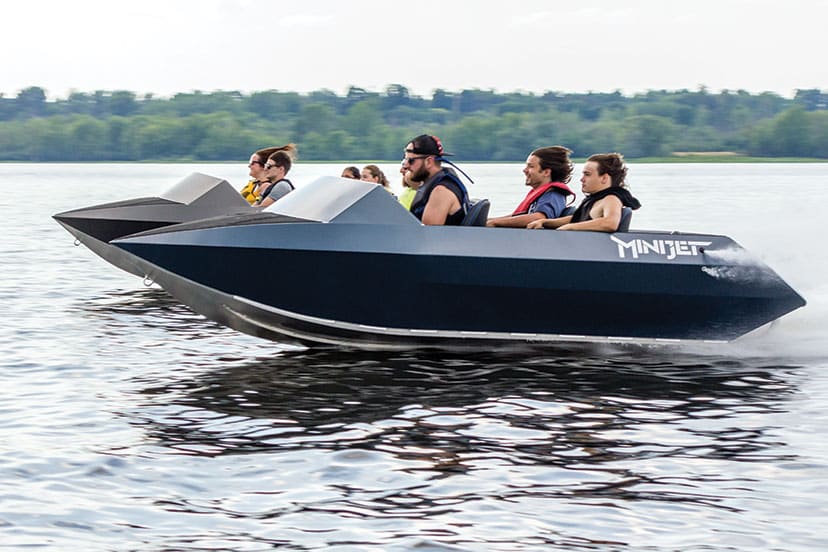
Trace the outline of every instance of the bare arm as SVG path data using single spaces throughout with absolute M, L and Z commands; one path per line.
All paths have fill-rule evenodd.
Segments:
M 566 224 L 560 227 L 559 230 L 584 230 L 608 232 L 615 232 L 620 222 L 623 204 L 617 196 L 607 196 L 596 203 L 592 208 L 590 212 L 591 220 Z
M 266 207 L 274 203 L 292 191 L 292 187 L 284 181 L 279 181 L 271 189 L 269 195 L 260 202 L 259 207 Z
M 539 212 L 514 216 L 506 216 L 491 218 L 487 220 L 486 226 L 491 227 L 501 227 L 524 228 L 531 222 L 538 220 L 543 220 L 546 218 L 544 214 Z
M 422 219 L 422 223 L 426 225 L 444 225 L 449 214 L 456 212 L 460 207 L 459 201 L 454 193 L 444 186 L 437 186 L 431 193 L 423 213 Z
M 546 219 L 538 220 L 531 222 L 527 225 L 527 228 L 532 229 L 541 229 L 546 228 L 551 229 L 555 229 L 567 224 L 571 221 L 572 217 L 571 214 L 567 216 L 560 217 L 553 219 Z

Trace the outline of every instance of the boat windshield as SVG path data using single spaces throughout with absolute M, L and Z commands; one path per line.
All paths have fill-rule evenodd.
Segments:
M 408 224 L 420 224 L 417 220 L 390 194 L 381 186 L 368 182 L 331 176 L 326 176 L 313 181 L 296 189 L 263 210 L 265 211 L 297 218 L 322 222 L 356 222 L 371 221 L 377 223 Z
M 175 202 L 185 204 L 190 204 L 214 188 L 222 184 L 228 185 L 225 180 L 196 172 L 189 175 L 164 192 L 159 197 Z

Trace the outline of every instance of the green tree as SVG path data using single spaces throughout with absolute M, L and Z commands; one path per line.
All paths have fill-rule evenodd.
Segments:
M 40 87 L 34 86 L 21 90 L 16 97 L 15 106 L 20 117 L 42 117 L 47 115 L 46 95 L 44 89 Z
M 536 147 L 554 145 L 562 145 L 578 151 L 580 147 L 580 137 L 583 131 L 583 123 L 576 113 L 564 113 L 552 108 L 533 116 L 530 127 L 531 133 L 535 138 Z
M 108 119 L 108 134 L 107 139 L 109 156 L 102 156 L 101 159 L 122 160 L 133 160 L 137 158 L 137 153 L 129 139 L 129 128 L 132 123 L 132 118 L 115 116 Z
M 302 100 L 299 94 L 292 92 L 280 92 L 272 91 L 256 92 L 252 93 L 247 100 L 245 110 L 259 117 L 269 119 L 277 119 L 289 114 L 294 114 L 299 112 L 302 106 Z
M 497 145 L 492 138 L 498 127 L 495 119 L 481 115 L 466 117 L 448 129 L 448 144 L 451 144 L 451 149 L 459 156 L 466 160 L 491 160 Z
M 139 107 L 134 93 L 129 91 L 114 91 L 109 100 L 109 114 L 116 116 L 129 116 L 137 112 Z
M 432 108 L 451 111 L 453 107 L 454 95 L 442 89 L 436 89 L 433 93 L 431 103 Z
M 13 99 L 6 98 L 3 93 L 0 93 L 0 121 L 6 121 L 12 119 L 15 111 L 15 103 Z
M 180 139 L 183 134 L 182 120 L 174 117 L 153 117 L 142 121 L 134 130 L 133 139 L 140 159 L 151 160 L 158 160 L 173 159 L 177 157 L 192 158 L 192 152 L 186 148 L 190 144 L 182 145 Z
M 774 134 L 774 123 L 770 120 L 762 120 L 745 133 L 748 147 L 747 151 L 750 155 L 761 156 L 772 156 L 777 155 L 776 142 Z
M 20 156 L 22 160 L 33 161 L 56 161 L 73 159 L 74 152 L 71 147 L 71 140 L 68 132 L 70 128 L 67 117 L 53 117 L 51 118 L 32 118 L 22 122 L 22 128 L 19 135 L 20 145 Z
M 296 121 L 294 128 L 294 132 L 299 140 L 303 139 L 307 134 L 313 132 L 321 135 L 335 127 L 337 122 L 337 116 L 334 110 L 327 105 L 316 103 L 312 103 L 303 107 Z
M 665 156 L 670 152 L 673 130 L 673 126 L 669 119 L 652 115 L 641 115 L 628 118 L 626 122 L 627 132 L 625 138 L 622 152 L 631 157 Z
M 624 139 L 625 127 L 621 120 L 606 118 L 601 118 L 600 120 L 588 125 L 580 125 L 579 130 L 571 140 L 565 144 L 575 151 L 575 156 L 584 157 L 597 153 L 605 153 L 619 150 Z M 629 154 L 624 151 L 625 155 Z
M 366 100 L 355 104 L 349 109 L 346 115 L 343 119 L 343 128 L 352 135 L 358 138 L 367 138 L 383 123 L 380 114 L 377 103 L 371 100 Z
M 192 155 L 195 159 L 204 159 L 214 161 L 220 161 L 228 159 L 245 159 L 254 151 L 263 146 L 254 142 L 256 134 L 247 130 L 229 113 L 212 113 L 208 115 L 199 116 L 198 125 L 203 132 L 193 146 Z
M 382 99 L 382 110 L 390 110 L 400 106 L 404 106 L 409 104 L 411 100 L 409 90 L 404 86 L 400 84 L 392 84 L 386 87 L 384 95 Z
M 811 124 L 810 151 L 807 155 L 818 158 L 828 158 L 828 111 L 821 111 L 809 114 Z
M 92 161 L 109 157 L 108 146 L 107 142 L 109 131 L 107 124 L 97 119 L 87 115 L 76 115 L 68 127 L 68 136 L 73 152 L 73 158 L 80 161 Z
M 824 110 L 828 109 L 828 95 L 817 89 L 797 89 L 794 98 L 794 103 L 800 106 L 804 109 L 808 111 Z
M 774 119 L 774 133 L 776 137 L 777 148 L 777 155 L 788 156 L 806 156 L 810 152 L 811 130 L 811 122 L 808 115 L 800 105 L 787 110 Z
M 0 125 L 0 155 L 2 159 L 9 160 L 26 160 L 24 141 L 19 138 L 25 136 L 23 127 L 27 122 L 15 121 L 10 121 Z

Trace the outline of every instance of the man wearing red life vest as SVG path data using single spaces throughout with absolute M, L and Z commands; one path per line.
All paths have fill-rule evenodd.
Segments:
M 525 176 L 525 184 L 531 188 L 523 200 L 511 215 L 487 219 L 487 227 L 506 227 L 525 228 L 532 221 L 559 218 L 569 202 L 574 201 L 575 195 L 567 185 L 571 177 L 573 166 L 569 156 L 571 151 L 563 146 L 552 146 L 535 150 L 527 158 L 523 172 Z

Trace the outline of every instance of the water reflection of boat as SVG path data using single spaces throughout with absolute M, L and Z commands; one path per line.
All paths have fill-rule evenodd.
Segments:
M 776 411 L 794 390 L 786 378 L 793 369 L 742 360 L 651 354 L 638 349 L 632 351 L 617 350 L 610 360 L 602 351 L 531 358 L 486 353 L 472 360 L 462 355 L 421 355 L 310 350 L 282 353 L 272 358 L 219 370 L 211 369 L 194 378 L 176 378 L 144 388 L 143 393 L 164 406 L 165 415 L 139 422 L 161 446 L 213 455 L 295 450 L 304 448 L 342 450 L 363 446 L 376 447 L 404 457 L 439 459 L 475 451 L 477 455 L 498 454 L 537 463 L 598 463 L 627 459 L 690 446 L 683 454 L 749 456 L 772 445 L 749 427 L 734 433 L 730 419 L 748 409 L 754 414 Z M 650 424 L 691 428 L 700 417 L 710 421 L 697 429 L 704 446 L 689 438 L 672 444 L 651 442 L 629 446 L 635 428 Z M 721 435 L 717 435 L 716 417 L 722 419 Z M 590 454 L 572 454 L 587 448 Z
M 86 298 L 79 307 L 85 317 L 108 320 L 107 331 L 119 327 L 123 329 L 122 334 L 128 336 L 132 327 L 133 331 L 136 324 L 152 328 L 159 328 L 166 332 L 190 334 L 205 334 L 205 324 L 203 319 L 159 288 L 148 287 L 126 290 L 111 290 Z
M 304 186 L 261 213 L 213 218 L 164 228 L 117 240 L 113 244 L 148 263 L 147 275 L 184 303 L 209 318 L 246 333 L 279 341 L 344 344 L 371 350 L 429 346 L 467 348 L 585 340 L 610 341 L 732 340 L 805 304 L 804 300 L 769 268 L 725 236 L 642 231 L 624 233 L 562 232 L 467 227 L 423 227 L 388 194 L 371 184 L 328 177 Z M 273 285 L 251 285 L 251 275 L 270 275 Z
M 251 211 L 250 206 L 227 181 L 199 173 L 193 173 L 159 196 L 139 198 L 104 204 L 58 213 L 53 217 L 81 243 L 110 263 L 126 271 L 144 277 L 146 269 L 141 260 L 120 249 L 109 245 L 112 240 L 136 233 L 180 223 L 226 214 Z

